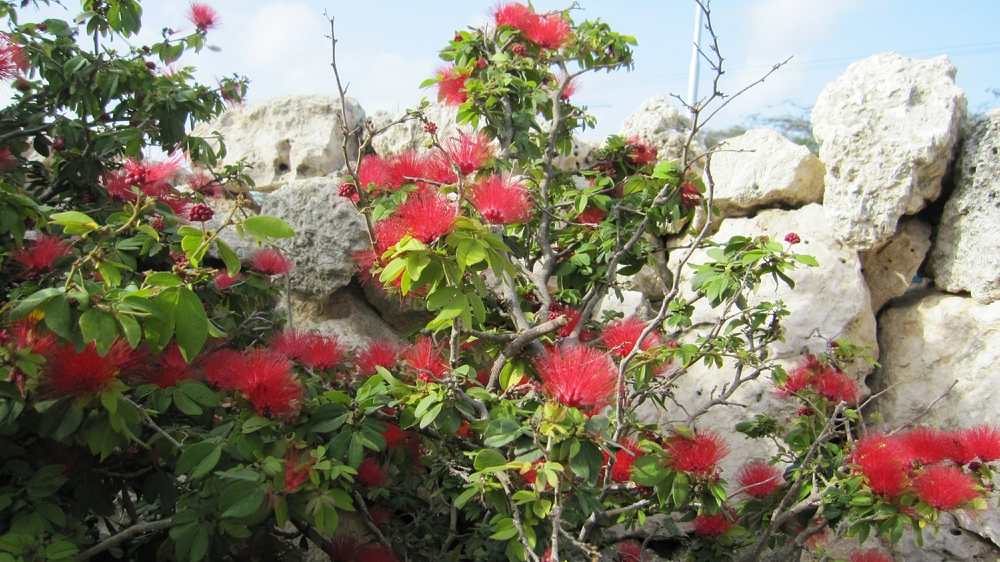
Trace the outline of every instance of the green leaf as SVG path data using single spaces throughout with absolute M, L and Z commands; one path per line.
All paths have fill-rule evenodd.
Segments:
M 484 449 L 477 454 L 474 463 L 474 467 L 477 472 L 499 467 L 505 467 L 507 463 L 505 457 L 496 451 L 489 449 Z
M 72 313 L 69 305 L 68 300 L 64 294 L 59 294 L 54 297 L 46 307 L 44 317 L 46 325 L 53 332 L 65 339 L 72 339 Z
M 192 470 L 217 448 L 216 443 L 206 442 L 200 442 L 191 445 L 183 452 L 177 462 L 175 470 L 176 474 L 186 474 Z
M 484 444 L 489 447 L 499 448 L 517 439 L 522 433 L 521 425 L 515 420 L 510 418 L 500 418 L 492 421 L 488 427 L 484 435 Z
M 107 354 L 117 335 L 117 324 L 113 315 L 96 308 L 92 308 L 81 315 L 79 322 L 81 330 L 85 343 L 95 342 L 96 349 L 101 356 Z
M 12 310 L 10 314 L 10 321 L 14 322 L 23 318 L 54 296 L 65 293 L 64 289 L 60 288 L 41 289 L 25 299 Z
M 642 486 L 652 487 L 658 484 L 664 480 L 669 476 L 669 471 L 663 466 L 661 461 L 658 457 L 651 455 L 644 455 L 635 459 L 631 468 L 633 481 Z
M 794 260 L 805 265 L 812 267 L 818 267 L 819 265 L 818 261 L 814 257 L 809 255 L 799 254 L 792 256 Z
M 220 518 L 236 518 L 247 517 L 257 513 L 264 501 L 268 485 L 242 481 L 238 481 L 229 486 L 222 494 L 220 498 L 219 508 L 222 513 Z
M 222 447 L 217 445 L 207 456 L 198 463 L 189 475 L 192 480 L 200 478 L 213 470 L 221 459 Z
M 226 266 L 228 275 L 232 277 L 236 276 L 239 272 L 241 268 L 241 263 L 239 258 L 233 250 L 221 238 L 216 238 L 215 240 L 218 251 Z
M 197 403 L 204 406 L 210 407 L 214 407 L 218 405 L 218 396 L 202 383 L 198 381 L 190 380 L 183 380 L 178 383 L 182 393 Z
M 454 500 L 454 504 L 457 509 L 462 509 L 467 502 L 472 498 L 477 495 L 478 491 L 475 487 L 471 487 L 467 489 Z
M 159 287 L 176 287 L 181 285 L 182 283 L 181 279 L 172 273 L 162 271 L 160 272 L 156 272 L 146 277 L 144 283 L 146 286 Z
M 207 554 L 210 544 L 212 532 L 212 526 L 208 523 L 202 523 L 199 528 L 191 544 L 189 555 L 190 562 L 197 562 L 203 559 Z
M 295 231 L 286 223 L 281 219 L 274 217 L 261 215 L 247 218 L 241 223 L 247 231 L 271 238 L 288 238 L 296 235 Z
M 141 328 L 136 320 L 131 316 L 122 314 L 118 316 L 118 321 L 130 345 L 133 349 L 137 346 L 141 338 Z
M 200 300 L 195 293 L 186 287 L 180 287 L 179 292 L 179 298 L 176 316 L 176 340 L 185 360 L 190 363 L 202 348 L 208 336 L 208 321 L 207 314 Z
M 180 411 L 190 416 L 197 416 L 203 414 L 203 409 L 199 406 L 190 398 L 182 392 L 176 392 L 173 396 L 174 403 Z

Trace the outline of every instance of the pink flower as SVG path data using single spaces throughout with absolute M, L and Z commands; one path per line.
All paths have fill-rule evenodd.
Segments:
M 667 464 L 672 469 L 698 476 L 706 477 L 715 473 L 717 463 L 730 453 L 731 449 L 727 442 L 717 433 L 710 431 L 696 431 L 692 438 L 677 436 L 670 438 L 667 443 L 666 450 L 670 458 Z
M 249 352 L 245 358 L 245 365 L 240 365 L 241 369 L 233 374 L 236 389 L 246 396 L 260 415 L 269 415 L 277 417 L 284 417 L 298 411 L 298 407 L 303 395 L 302 386 L 292 375 L 290 362 L 285 358 L 268 350 L 257 349 Z
M 54 263 L 59 259 L 70 254 L 73 249 L 70 244 L 53 235 L 40 235 L 34 240 L 28 242 L 26 246 L 16 248 L 11 254 L 11 258 L 20 263 L 30 272 L 35 275 L 45 274 L 54 270 Z
M 167 388 L 175 385 L 178 381 L 190 379 L 192 374 L 192 367 L 185 360 L 179 348 L 176 343 L 172 343 L 159 354 L 150 358 L 150 363 L 144 366 L 144 382 L 154 384 L 161 388 Z
M 270 341 L 270 347 L 273 352 L 298 362 L 311 369 L 317 369 L 321 371 L 328 371 L 339 363 L 343 357 L 346 350 L 341 345 L 338 338 L 303 332 L 295 330 L 277 333 Z
M 542 382 L 543 389 L 564 405 L 576 408 L 583 406 L 602 406 L 612 402 L 617 386 L 617 370 L 611 359 L 596 349 L 579 345 L 564 345 L 549 349 L 534 360 L 534 365 Z
M 357 470 L 357 481 L 370 488 L 377 488 L 384 487 L 388 480 L 388 476 L 384 468 L 379 465 L 370 458 L 365 458 L 361 463 Z
M 569 23 L 558 13 L 544 15 L 534 14 L 528 17 L 523 26 L 522 31 L 528 39 L 545 49 L 556 50 L 562 47 L 570 40 L 571 30 Z
M 361 161 L 357 173 L 362 187 L 372 192 L 378 192 L 389 188 L 391 183 L 391 178 L 390 169 L 386 161 L 377 155 L 365 155 Z
M 434 382 L 441 379 L 449 370 L 449 366 L 443 355 L 443 348 L 446 342 L 436 345 L 431 336 L 423 335 L 418 338 L 416 342 L 402 352 L 401 360 L 409 370 L 414 371 L 419 379 L 425 382 Z
M 614 356 L 625 358 L 631 352 L 646 326 L 643 321 L 635 317 L 631 317 L 615 321 L 606 327 L 602 335 L 602 340 L 605 348 Z M 662 342 L 657 332 L 653 331 L 642 341 L 640 347 L 641 351 L 647 351 L 651 348 L 661 346 Z
M 890 556 L 882 553 L 876 549 L 868 549 L 864 550 L 855 550 L 850 553 L 849 558 L 849 562 L 894 562 L 894 559 Z
M 507 2 L 499 5 L 494 8 L 492 14 L 496 26 L 510 26 L 519 30 L 523 29 L 528 19 L 533 15 L 529 7 L 515 2 Z
M 494 148 L 487 136 L 481 132 L 469 133 L 462 131 L 458 136 L 449 138 L 444 144 L 451 159 L 458 167 L 462 175 L 467 175 L 476 171 L 492 156 Z
M 286 451 L 285 460 L 285 493 L 292 493 L 303 484 L 310 479 L 310 470 L 316 462 L 316 458 L 308 456 L 305 463 L 299 463 L 299 449 L 295 446 L 289 446 Z
M 135 200 L 135 195 L 132 191 L 133 186 L 137 188 L 145 195 L 162 199 L 172 192 L 172 187 L 169 182 L 183 167 L 184 154 L 180 153 L 165 161 L 154 161 L 150 160 L 141 162 L 134 158 L 129 158 L 124 161 L 120 169 L 105 173 L 102 180 L 108 193 L 112 200 L 123 202 Z M 175 210 L 175 215 L 184 216 Z
M 956 466 L 935 465 L 926 468 L 915 478 L 913 484 L 914 492 L 919 499 L 937 509 L 946 511 L 958 508 L 967 502 L 979 497 L 974 478 Z
M 398 207 L 397 213 L 407 227 L 407 232 L 414 238 L 425 244 L 429 244 L 451 232 L 459 215 L 457 206 L 444 197 L 434 192 L 425 191 L 412 193 L 408 199 Z
M 801 238 L 795 233 L 789 233 L 785 236 L 784 240 L 790 244 L 796 244 L 801 242 Z
M 416 184 L 422 179 L 427 179 L 427 160 L 412 150 L 393 155 L 385 164 L 388 177 L 388 188 L 395 190 L 400 188 L 405 184 Z
M 438 68 L 436 72 L 439 78 L 438 87 L 438 99 L 447 105 L 452 106 L 456 106 L 466 102 L 468 97 L 465 88 L 465 83 L 467 76 L 455 70 L 453 63 Z
M 759 461 L 754 461 L 743 465 L 737 473 L 736 480 L 745 493 L 756 498 L 763 498 L 770 495 L 784 484 L 781 471 L 775 467 Z
M 126 342 L 117 340 L 103 357 L 99 355 L 93 342 L 86 346 L 81 352 L 77 353 L 72 344 L 62 345 L 51 351 L 43 368 L 45 383 L 52 393 L 58 396 L 76 396 L 94 394 L 105 391 L 110 382 L 118 377 L 121 372 L 135 366 L 131 350 Z
M 37 324 L 26 320 L 22 320 L 9 325 L 8 331 L 13 340 L 17 350 L 29 350 L 31 354 L 38 355 L 46 355 L 56 348 L 56 340 L 55 335 L 51 333 L 43 334 L 36 328 Z M 2 336 L 0 337 L 0 345 L 4 344 Z
M 0 33 L 0 80 L 8 80 L 29 69 L 29 62 L 27 56 L 22 47 L 18 44 L 8 35 L 4 33 Z
M 963 430 L 958 433 L 958 440 L 969 455 L 975 458 L 980 462 L 985 463 L 989 463 L 1000 459 L 1000 429 L 994 426 L 982 425 Z
M 508 176 L 492 175 L 471 186 L 468 195 L 469 202 L 482 214 L 484 220 L 492 224 L 509 224 L 526 222 L 531 217 L 532 203 L 528 191 L 523 185 Z
M 380 366 L 390 371 L 396 364 L 400 350 L 394 342 L 384 339 L 375 339 L 367 342 L 360 349 L 356 351 L 354 363 L 359 375 L 366 376 L 370 376 L 377 373 L 376 367 Z
M 229 288 L 235 284 L 243 280 L 243 276 L 240 274 L 233 276 L 229 276 L 227 270 L 220 270 L 213 279 L 213 283 L 218 290 L 223 291 Z
M 851 456 L 850 462 L 858 467 L 858 471 L 865 477 L 874 493 L 890 498 L 897 496 L 907 489 L 907 472 L 904 461 L 906 457 L 904 448 L 895 440 L 878 433 L 875 433 L 856 442 L 854 451 Z
M 250 269 L 256 272 L 266 275 L 282 275 L 291 271 L 292 265 L 290 261 L 279 251 L 272 248 L 268 248 L 259 251 L 252 256 L 251 261 Z
M 724 511 L 721 511 L 714 515 L 700 514 L 694 519 L 692 523 L 694 531 L 698 536 L 713 537 L 719 537 L 732 527 L 732 523 L 727 515 Z
M 214 28 L 218 26 L 219 22 L 218 16 L 216 10 L 206 4 L 199 2 L 193 2 L 190 6 L 188 11 L 187 18 L 199 31 L 204 32 Z

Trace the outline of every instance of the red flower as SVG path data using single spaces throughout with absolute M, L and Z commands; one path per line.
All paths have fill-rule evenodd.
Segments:
M 784 484 L 782 472 L 775 467 L 759 461 L 754 461 L 743 465 L 737 473 L 736 480 L 745 493 L 756 498 L 763 498 L 770 495 Z
M 979 462 L 986 463 L 992 462 L 1000 459 L 1000 429 L 994 426 L 984 425 L 963 430 L 958 433 L 958 441 L 968 453 L 969 456 L 976 458 Z
M 716 472 L 716 464 L 731 452 L 731 448 L 719 434 L 711 431 L 696 431 L 692 439 L 681 436 L 672 437 L 667 441 L 666 451 L 671 458 L 667 463 L 670 468 L 698 476 L 709 476 Z
M 628 139 L 628 145 L 631 150 L 627 156 L 628 160 L 639 165 L 647 165 L 656 163 L 658 153 L 658 149 L 650 146 L 644 142 L 640 141 L 638 137 L 633 136 Z
M 72 249 L 70 244 L 53 235 L 40 235 L 34 240 L 29 242 L 27 246 L 15 249 L 11 254 L 11 258 L 20 263 L 30 272 L 35 275 L 47 273 L 53 271 L 55 261 L 69 254 Z
M 646 326 L 643 321 L 635 317 L 616 321 L 606 327 L 602 335 L 603 346 L 608 349 L 611 355 L 624 358 L 631 352 Z M 657 332 L 653 331 L 641 342 L 640 350 L 645 351 L 663 344 Z
M 907 472 L 904 463 L 906 457 L 904 448 L 895 440 L 888 438 L 883 435 L 875 433 L 856 442 L 854 451 L 851 457 L 851 462 L 858 467 L 858 471 L 866 478 L 873 492 L 891 498 L 901 494 L 907 487 Z
M 391 178 L 390 169 L 386 161 L 376 155 L 365 155 L 361 161 L 357 173 L 362 187 L 372 192 L 376 192 L 389 189 L 391 184 Z
M 633 463 L 642 453 L 636 441 L 628 439 L 621 443 L 623 448 L 616 451 L 615 456 L 615 463 L 612 469 L 612 481 L 618 483 L 630 482 L 632 477 L 631 468 Z
M 608 212 L 592 206 L 588 206 L 583 212 L 577 215 L 576 222 L 588 225 L 598 225 L 604 218 L 608 216 Z
M 316 459 L 310 456 L 305 463 L 299 464 L 299 449 L 295 446 L 289 446 L 286 451 L 285 460 L 285 493 L 292 493 L 305 482 L 310 479 L 310 469 L 316 463 Z
M 167 388 L 173 386 L 180 380 L 190 379 L 192 374 L 192 367 L 185 360 L 179 348 L 176 343 L 172 343 L 158 355 L 151 358 L 150 363 L 144 367 L 143 382 L 154 384 L 161 388 Z
M 270 343 L 271 350 L 276 353 L 298 362 L 311 369 L 327 371 L 338 364 L 344 356 L 345 350 L 341 345 L 338 338 L 292 330 L 275 334 Z
M 391 519 L 391 513 L 387 508 L 380 506 L 369 508 L 368 512 L 373 524 L 378 528 Z
M 389 548 L 377 542 L 371 542 L 359 547 L 357 556 L 353 560 L 357 562 L 398 562 L 398 560 Z
M 187 18 L 199 31 L 205 32 L 218 26 L 219 22 L 217 12 L 211 7 L 206 4 L 198 2 L 194 2 L 190 6 L 188 11 Z
M 723 511 L 714 515 L 700 514 L 694 519 L 692 523 L 694 531 L 699 536 L 713 537 L 718 537 L 726 532 L 733 526 L 727 514 Z
M 813 373 L 809 366 L 804 364 L 800 364 L 788 374 L 787 380 L 775 389 L 774 394 L 781 396 L 790 397 L 794 396 L 808 388 L 809 384 L 813 377 Z
M 511 2 L 507 2 L 499 5 L 495 7 L 492 14 L 495 23 L 498 27 L 506 25 L 513 27 L 519 30 L 523 29 L 528 19 L 533 15 L 529 7 L 522 4 Z
M 224 190 L 221 184 L 216 181 L 214 177 L 204 172 L 198 172 L 187 175 L 186 181 L 190 189 L 206 197 L 213 198 L 217 198 L 221 196 Z
M 14 42 L 10 36 L 4 33 L 0 33 L 0 80 L 5 80 L 12 79 L 20 73 L 26 71 L 29 67 L 29 62 L 25 52 L 21 46 Z
M 182 168 L 185 154 L 180 153 L 165 161 L 145 161 L 141 162 L 134 158 L 129 158 L 124 161 L 120 169 L 106 173 L 103 177 L 104 186 L 112 200 L 119 201 L 135 201 L 135 196 L 131 188 L 136 187 L 145 195 L 162 199 L 172 192 L 172 188 L 168 180 L 175 176 Z M 179 209 L 174 208 L 175 215 Z
M 357 472 L 357 481 L 370 488 L 383 488 L 388 481 L 388 476 L 384 468 L 379 465 L 370 458 L 365 458 L 358 467 Z
M 56 346 L 56 340 L 55 335 L 51 333 L 43 334 L 36 329 L 36 323 L 24 320 L 9 325 L 8 331 L 16 346 L 17 350 L 28 350 L 35 355 L 46 355 L 52 351 Z M 0 344 L 4 343 L 0 338 Z
M 565 345 L 551 348 L 534 360 L 534 365 L 543 383 L 543 389 L 564 405 L 577 408 L 584 406 L 602 406 L 611 402 L 616 392 L 617 380 L 617 370 L 611 359 L 596 349 L 579 345 Z
M 619 562 L 646 562 L 649 558 L 644 551 L 641 543 L 635 540 L 627 540 L 618 543 L 615 545 L 619 558 Z
M 355 539 L 347 536 L 338 536 L 338 537 L 330 539 L 323 545 L 323 549 L 334 561 L 341 562 L 352 562 L 359 559 L 358 557 L 361 546 Z
M 789 233 L 785 236 L 784 240 L 789 243 L 794 245 L 801 242 L 801 238 L 795 233 Z
M 414 371 L 419 379 L 426 382 L 433 382 L 442 378 L 449 370 L 449 366 L 442 353 L 443 348 L 446 342 L 436 345 L 431 336 L 421 335 L 417 341 L 402 352 L 401 359 L 408 369 Z
M 681 189 L 680 194 L 681 206 L 688 208 L 692 208 L 700 204 L 701 200 L 701 192 L 695 184 L 691 182 L 684 182 Z
M 126 342 L 120 340 L 115 342 L 105 356 L 99 356 L 93 341 L 78 354 L 70 343 L 51 350 L 43 369 L 46 384 L 53 394 L 64 396 L 75 396 L 98 393 L 106 390 L 109 383 L 116 378 L 122 371 L 134 366 L 132 351 Z
M 238 372 L 233 373 L 236 387 L 253 405 L 259 414 L 283 417 L 298 411 L 298 404 L 303 394 L 302 386 L 292 375 L 290 362 L 285 358 L 269 350 L 253 350 L 246 356 L 245 363 Z
M 522 31 L 528 39 L 545 49 L 557 50 L 567 43 L 571 35 L 571 29 L 569 24 L 559 13 L 546 15 L 531 14 L 523 24 Z
M 231 349 L 222 349 L 203 357 L 200 361 L 200 365 L 207 381 L 214 387 L 220 389 L 235 389 L 238 375 L 245 370 L 246 360 L 243 354 Z
M 914 480 L 913 486 L 916 496 L 921 500 L 939 510 L 952 510 L 979 496 L 973 477 L 954 466 L 936 465 L 925 468 Z
M 882 553 L 876 549 L 868 549 L 864 550 L 856 550 L 851 552 L 849 556 L 849 562 L 894 562 L 894 559 L 890 556 Z
M 291 271 L 292 266 L 291 261 L 287 258 L 279 251 L 272 248 L 268 248 L 259 251 L 252 256 L 250 270 L 266 275 L 282 275 Z
M 438 68 L 436 72 L 439 78 L 438 87 L 438 97 L 439 101 L 443 101 L 446 105 L 453 106 L 461 105 L 467 101 L 467 92 L 464 91 L 467 76 L 455 70 L 454 65 L 450 64 Z
M 400 188 L 405 184 L 416 184 L 422 179 L 428 179 L 427 167 L 427 161 L 421 156 L 414 151 L 410 150 L 393 156 L 385 163 L 388 176 L 388 188 L 395 190 Z
M 219 270 L 213 280 L 213 282 L 216 288 L 221 291 L 229 288 L 235 284 L 243 280 L 243 276 L 240 274 L 233 276 L 229 276 L 227 270 Z
M 398 346 L 392 341 L 384 339 L 375 339 L 367 342 L 360 349 L 356 351 L 354 363 L 359 375 L 366 376 L 370 376 L 377 373 L 376 367 L 380 366 L 388 370 L 392 369 L 396 364 L 400 350 Z
M 565 87 L 560 95 L 560 100 L 564 101 L 568 101 L 572 95 L 576 93 L 579 89 L 579 85 L 575 77 L 569 80 Z M 558 88 L 558 82 L 556 86 Z
M 451 159 L 463 175 L 467 175 L 476 171 L 492 156 L 494 148 L 487 136 L 481 132 L 469 133 L 461 131 L 458 136 L 449 138 L 445 143 L 445 147 Z
M 917 462 L 921 465 L 935 464 L 949 458 L 954 449 L 954 442 L 951 436 L 936 429 L 924 427 L 918 427 L 898 435 L 896 438 L 905 451 L 905 459 L 907 463 Z
M 839 369 L 828 368 L 823 370 L 812 379 L 810 383 L 819 395 L 831 401 L 838 402 L 856 403 L 858 399 L 859 390 L 856 382 Z
M 408 233 L 414 238 L 425 244 L 429 244 L 451 232 L 459 215 L 457 207 L 446 198 L 436 193 L 424 191 L 411 194 L 407 201 L 400 205 L 397 210 L 398 215 L 406 225 Z
M 482 215 L 485 220 L 492 224 L 508 224 L 525 222 L 531 217 L 532 203 L 528 191 L 522 184 L 507 176 L 491 175 L 472 186 L 468 194 L 469 201 Z

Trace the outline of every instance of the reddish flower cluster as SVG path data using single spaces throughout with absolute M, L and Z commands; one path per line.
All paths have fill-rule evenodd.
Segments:
M 658 149 L 650 146 L 646 143 L 641 141 L 636 135 L 628 138 L 628 146 L 629 152 L 627 156 L 628 160 L 639 165 L 647 165 L 656 163 L 658 155 Z
M 795 233 L 793 232 L 787 234 L 784 239 L 788 243 L 793 245 L 801 242 L 801 238 Z
M 245 361 L 242 354 L 232 349 L 221 349 L 210 354 L 199 357 L 199 364 L 209 384 L 218 389 L 230 389 L 235 388 L 240 367 Z
M 591 406 L 602 406 L 611 402 L 616 391 L 617 379 L 617 369 L 609 357 L 595 349 L 579 345 L 565 345 L 551 348 L 534 360 L 534 365 L 542 382 L 543 389 L 564 405 L 572 407 Z
M 437 193 L 428 190 L 413 193 L 405 202 L 398 207 L 397 214 L 406 226 L 409 235 L 425 244 L 429 244 L 451 232 L 459 216 L 458 207 L 446 198 Z
M 612 469 L 612 481 L 618 483 L 630 482 L 632 477 L 631 468 L 634 462 L 642 453 L 636 441 L 631 439 L 626 439 L 621 443 L 622 449 L 617 450 L 615 454 L 615 463 Z
M 577 215 L 575 221 L 582 224 L 589 225 L 598 225 L 604 218 L 608 216 L 608 212 L 593 206 L 589 206 L 582 212 Z
M 699 514 L 692 522 L 693 530 L 697 535 L 707 537 L 719 537 L 731 528 L 733 524 L 730 520 L 728 514 L 721 510 L 716 515 Z
M 303 464 L 299 462 L 300 457 L 299 450 L 296 446 L 289 446 L 286 451 L 285 460 L 285 493 L 292 493 L 296 490 L 303 484 L 310 479 L 310 470 L 316 462 L 316 458 L 309 456 Z
M 681 188 L 680 195 L 681 205 L 684 207 L 689 209 L 698 206 L 701 202 L 701 192 L 697 186 L 692 182 L 688 181 L 683 183 Z
M 190 5 L 187 15 L 187 19 L 195 26 L 198 31 L 204 32 L 217 27 L 219 23 L 217 12 L 206 3 L 195 2 Z
M 468 196 L 469 202 L 479 211 L 487 222 L 493 224 L 509 224 L 526 222 L 531 217 L 532 203 L 528 190 L 520 183 L 508 176 L 492 175 L 471 186 Z
M 635 540 L 627 540 L 617 543 L 615 546 L 620 562 L 646 562 L 650 558 L 645 550 L 643 550 L 641 543 Z
M 357 472 L 357 481 L 366 486 L 372 488 L 377 488 L 384 487 L 388 480 L 388 475 L 385 469 L 370 458 L 365 458 L 358 467 Z
M 438 68 L 436 72 L 439 79 L 438 86 L 438 99 L 447 105 L 452 106 L 458 106 L 467 101 L 468 97 L 465 87 L 465 83 L 468 76 L 456 70 L 453 64 L 449 64 Z
M 601 338 L 604 346 L 611 355 L 624 358 L 632 351 L 646 326 L 643 321 L 635 317 L 631 317 L 610 323 L 604 330 Z M 662 346 L 662 341 L 658 333 L 652 330 L 643 340 L 640 346 L 641 351 L 645 352 L 652 348 Z
M 857 466 L 860 473 L 865 476 L 873 492 L 890 498 L 899 495 L 908 488 L 908 475 L 904 460 L 904 450 L 897 440 L 891 439 L 881 434 L 873 434 L 856 442 L 855 448 L 850 461 Z
M 337 338 L 323 335 L 292 330 L 275 334 L 270 343 L 271 349 L 276 353 L 298 362 L 308 368 L 323 371 L 328 371 L 340 363 L 344 356 L 346 351 Z
M 292 267 L 291 261 L 278 250 L 272 248 L 268 248 L 259 251 L 254 254 L 251 259 L 250 270 L 266 275 L 282 275 L 290 272 Z
M 29 66 L 29 61 L 22 47 L 15 42 L 10 36 L 4 33 L 0 33 L 0 80 L 6 80 L 14 78 L 19 74 L 28 70 Z
M 957 466 L 939 465 L 933 465 L 922 470 L 913 481 L 913 489 L 916 496 L 921 500 L 939 510 L 953 510 L 980 496 L 974 478 Z
M 752 461 L 742 466 L 737 473 L 736 482 L 746 494 L 756 498 L 763 498 L 770 495 L 784 484 L 782 472 L 775 467 L 759 461 Z
M 461 131 L 457 137 L 451 137 L 445 141 L 444 146 L 453 163 L 459 168 L 461 175 L 468 175 L 478 170 L 488 159 L 492 157 L 494 148 L 487 136 L 481 132 L 469 133 Z
M 876 549 L 868 549 L 864 550 L 856 550 L 850 553 L 849 558 L 849 562 L 894 562 L 894 560 L 891 556 L 882 553 Z
M 11 253 L 11 258 L 24 266 L 31 275 L 39 275 L 53 271 L 55 261 L 69 254 L 72 249 L 70 244 L 53 235 L 39 235 L 35 240 L 28 242 L 27 246 L 17 248 Z
M 506 25 L 520 30 L 526 38 L 545 49 L 557 50 L 568 42 L 571 36 L 571 29 L 569 24 L 559 13 L 545 14 L 535 14 L 526 6 L 516 3 L 505 3 L 494 9 L 493 14 L 494 20 L 497 26 Z
M 172 185 L 168 182 L 182 169 L 184 154 L 179 154 L 165 161 L 145 161 L 141 162 L 134 158 L 129 158 L 124 161 L 120 169 L 106 173 L 102 179 L 107 193 L 112 200 L 123 202 L 135 200 L 136 196 L 131 188 L 136 187 L 145 195 L 160 199 L 169 205 L 178 216 L 183 216 L 183 208 L 187 206 L 188 200 L 171 197 Z
M 243 281 L 243 277 L 240 273 L 234 276 L 229 276 L 227 270 L 220 270 L 213 279 L 213 282 L 216 288 L 221 291 L 225 290 L 237 283 Z
M 53 348 L 49 353 L 43 369 L 45 384 L 55 396 L 75 396 L 99 393 L 107 389 L 108 385 L 122 373 L 136 367 L 136 361 L 131 350 L 126 342 L 119 340 L 114 342 L 107 354 L 102 357 L 97 351 L 95 344 L 91 343 L 80 352 L 76 352 L 72 344 L 66 344 Z
M 221 350 L 213 353 L 200 363 L 209 383 L 217 388 L 240 391 L 261 415 L 269 415 L 277 417 L 284 417 L 297 412 L 304 390 L 292 373 L 292 364 L 286 357 L 265 349 L 256 349 L 244 354 L 230 350 Z
M 175 385 L 179 380 L 191 379 L 193 370 L 191 365 L 186 362 L 178 346 L 173 342 L 159 354 L 155 356 L 141 369 L 143 382 L 157 385 L 160 388 L 167 388 Z
M 205 204 L 196 204 L 189 209 L 188 220 L 195 222 L 205 222 L 211 220 L 214 215 L 214 210 L 209 206 Z
M 386 430 L 381 434 L 386 441 L 387 452 L 392 456 L 409 457 L 412 463 L 415 468 L 420 466 L 420 458 L 423 452 L 423 448 L 419 434 L 403 430 L 398 426 L 391 423 L 384 423 Z
M 418 337 L 415 343 L 404 350 L 401 355 L 401 360 L 407 369 L 413 372 L 421 380 L 425 382 L 432 382 L 442 379 L 449 370 L 449 365 L 443 354 L 443 349 L 446 342 L 437 345 L 430 336 L 424 335 Z
M 325 552 L 336 562 L 398 562 L 396 558 L 390 549 L 377 542 L 373 542 L 362 545 L 352 538 L 347 536 L 341 536 L 329 540 L 323 547 Z
M 789 373 L 788 380 L 777 389 L 776 393 L 781 396 L 793 396 L 805 390 L 810 389 L 830 401 L 839 402 L 856 403 L 859 397 L 859 389 L 857 383 L 840 370 L 820 362 L 816 356 L 809 355 Z
M 392 341 L 383 339 L 374 339 L 369 341 L 355 351 L 355 357 L 354 362 L 357 374 L 364 376 L 370 376 L 376 374 L 376 367 L 380 366 L 388 370 L 392 368 L 397 362 L 400 351 L 399 347 Z
M 708 477 L 716 473 L 717 463 L 731 452 L 731 448 L 719 434 L 711 431 L 696 431 L 691 438 L 676 436 L 669 439 L 665 449 L 670 457 L 667 464 L 671 469 L 688 473 L 701 477 Z

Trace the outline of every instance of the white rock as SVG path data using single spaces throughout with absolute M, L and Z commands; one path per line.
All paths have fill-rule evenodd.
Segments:
M 932 528 L 922 529 L 924 543 L 922 547 L 915 547 L 911 529 L 906 529 L 901 540 L 892 546 L 892 551 L 899 562 L 974 562 L 996 560 L 1000 557 L 1000 551 L 962 526 L 960 521 L 956 522 L 956 517 L 949 513 L 943 513 L 937 522 L 938 528 L 936 534 Z
M 651 317 L 648 301 L 643 293 L 637 291 L 625 290 L 621 290 L 621 299 L 612 289 L 602 301 L 593 317 L 599 321 L 603 318 L 605 312 L 614 312 L 623 314 L 626 318 L 635 316 L 641 319 L 647 319 Z
M 657 95 L 642 103 L 636 111 L 624 120 L 618 135 L 628 138 L 633 136 L 658 149 L 658 159 L 663 160 L 678 160 L 682 157 L 684 145 L 687 139 L 690 122 L 666 96 Z M 702 154 L 706 148 L 699 142 L 693 141 L 691 147 L 695 154 Z
M 366 301 L 359 287 L 352 283 L 321 299 L 313 300 L 292 298 L 292 322 L 296 328 L 338 337 L 342 344 L 350 348 L 357 348 L 372 339 L 387 339 L 398 342 L 402 341 L 402 335 L 386 323 Z
M 291 180 L 325 176 L 344 167 L 345 160 L 342 148 L 343 138 L 340 125 L 340 98 L 335 96 L 315 95 L 299 95 L 272 98 L 251 104 L 232 108 L 210 123 L 197 125 L 193 134 L 209 138 L 214 130 L 220 132 L 226 141 L 227 155 L 221 164 L 231 164 L 245 157 L 253 167 L 249 172 L 258 190 L 271 190 Z M 350 130 L 359 127 L 365 116 L 364 111 L 354 99 L 347 98 L 347 118 Z M 350 159 L 356 158 L 358 142 L 352 139 L 348 145 Z
M 339 196 L 340 178 L 324 177 L 291 181 L 267 196 L 261 208 L 261 214 L 277 217 L 285 221 L 297 232 L 296 236 L 281 242 L 293 262 L 292 291 L 308 297 L 321 298 L 348 284 L 357 269 L 349 256 L 352 252 L 368 250 L 370 246 L 364 219 L 350 200 Z
M 997 155 L 1000 148 L 1000 110 L 993 110 L 975 122 L 966 135 L 961 153 L 955 167 L 955 191 L 946 202 L 929 263 L 937 288 L 951 292 L 969 291 L 977 301 L 985 304 L 1000 299 L 1000 159 Z
M 889 300 L 903 295 L 910 286 L 931 245 L 930 241 L 931 229 L 929 225 L 916 219 L 910 219 L 901 222 L 895 235 L 881 248 L 861 253 L 862 265 L 866 282 L 870 291 L 873 311 L 877 313 Z
M 745 216 L 758 209 L 768 207 L 796 208 L 811 203 L 818 203 L 822 200 L 824 168 L 820 160 L 805 147 L 792 142 L 776 131 L 769 129 L 757 129 L 727 140 L 721 150 L 712 156 L 712 176 L 715 182 L 714 203 L 720 210 L 723 216 Z
M 909 59 L 894 53 L 885 53 L 851 64 L 843 75 L 825 87 L 812 110 L 813 134 L 821 143 L 820 158 L 826 167 L 824 209 L 837 237 L 855 249 L 866 250 L 882 246 L 892 235 L 901 216 L 915 213 L 940 195 L 941 180 L 952 157 L 953 149 L 960 135 L 960 125 L 965 116 L 966 102 L 963 91 L 954 84 L 955 69 L 945 56 L 924 60 Z
M 879 319 L 880 367 L 872 377 L 873 390 L 888 389 L 875 404 L 889 429 L 906 423 L 921 413 L 931 401 L 945 393 L 954 380 L 959 382 L 919 423 L 948 430 L 983 423 L 1000 423 L 1000 410 L 996 406 L 1000 401 L 1000 301 L 985 306 L 967 297 L 925 291 L 884 310 Z
M 392 126 L 383 133 L 372 138 L 372 147 L 376 153 L 382 156 L 386 156 L 412 150 L 424 150 L 424 142 L 430 141 L 431 136 L 424 131 L 424 125 L 419 119 L 414 119 Z M 437 126 L 437 134 L 440 140 L 456 135 L 460 130 L 471 131 L 471 127 L 460 127 L 456 124 L 457 108 L 438 103 L 431 103 L 425 110 L 425 117 Z M 384 111 L 376 111 L 371 118 L 373 129 L 379 130 L 389 126 L 393 121 L 402 118 L 407 112 L 400 113 L 394 116 Z

